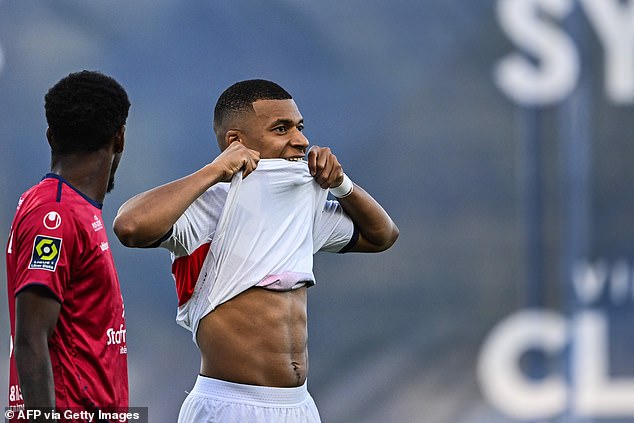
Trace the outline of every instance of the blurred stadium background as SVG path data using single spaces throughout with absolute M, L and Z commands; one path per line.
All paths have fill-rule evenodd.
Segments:
M 136 193 L 192 172 L 215 157 L 218 152 L 212 132 L 212 107 L 221 90 L 237 80 L 260 77 L 278 81 L 293 94 L 306 120 L 306 131 L 313 144 L 332 146 L 350 177 L 372 192 L 399 224 L 402 235 L 393 249 L 379 255 L 316 256 L 317 285 L 309 293 L 311 370 L 308 384 L 326 423 L 432 422 L 436 423 L 591 422 L 614 423 L 634 422 L 634 267 L 633 113 L 634 93 L 634 0 L 396 0 L 388 1 L 334 0 L 130 1 L 0 1 L 0 225 L 7 235 L 18 196 L 47 172 L 49 164 L 42 96 L 51 85 L 73 70 L 96 69 L 115 76 L 126 88 L 133 103 L 127 127 L 127 144 L 114 192 L 106 198 L 104 217 L 110 223 L 121 203 Z M 126 304 L 132 406 L 148 406 L 152 422 L 173 422 L 198 370 L 198 356 L 189 334 L 174 323 L 176 301 L 167 251 L 127 250 L 116 241 L 110 227 L 111 247 L 118 267 Z M 9 346 L 8 313 L 3 299 L 0 309 L 0 396 L 6 399 Z M 6 277 L 3 260 L 0 294 L 6 298 Z

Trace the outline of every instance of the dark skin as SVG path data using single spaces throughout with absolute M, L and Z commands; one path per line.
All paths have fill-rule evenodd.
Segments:
M 16 296 L 16 335 L 14 351 L 18 370 L 22 394 L 27 408 L 38 407 L 53 408 L 55 404 L 55 394 L 52 369 L 47 342 L 54 332 L 61 305 L 51 294 L 49 290 L 40 286 L 33 286 L 25 289 Z
M 216 127 L 216 134 L 222 153 L 211 162 L 192 174 L 135 196 L 122 205 L 114 222 L 114 231 L 125 246 L 142 247 L 152 245 L 172 228 L 175 222 L 198 197 L 217 182 L 229 181 L 236 172 L 242 172 L 245 178 L 256 168 L 260 159 L 296 159 L 305 157 L 311 174 L 323 189 L 341 185 L 344 173 L 341 164 L 329 148 L 314 146 L 310 149 L 308 139 L 303 135 L 304 121 L 294 101 L 290 100 L 259 100 L 253 103 L 253 111 L 240 114 Z M 283 292 L 269 291 L 256 287 L 248 290 L 217 307 L 200 321 L 196 336 L 201 355 L 200 373 L 205 376 L 238 383 L 276 387 L 295 387 L 304 384 L 308 370 L 307 331 L 307 287 Z M 366 191 L 355 185 L 352 194 L 339 201 L 359 229 L 359 239 L 350 251 L 365 252 L 378 252 L 389 248 L 399 235 L 398 229 L 387 213 Z
M 14 351 L 23 399 L 26 408 L 46 408 L 51 409 L 55 407 L 55 392 L 52 368 L 49 351 L 49 341 L 54 333 L 62 306 L 56 297 L 45 287 L 34 285 L 21 290 L 16 297 L 16 331 L 14 343 Z M 98 203 L 102 203 L 112 183 L 124 146 L 125 126 L 122 126 L 108 144 L 101 149 L 93 152 L 60 155 L 52 153 L 51 172 L 61 176 L 82 193 Z M 52 146 L 56 143 L 50 130 L 47 130 L 47 139 Z

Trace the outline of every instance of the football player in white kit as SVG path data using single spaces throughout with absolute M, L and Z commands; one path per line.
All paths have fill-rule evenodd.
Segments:
M 237 82 L 222 93 L 215 107 L 214 128 L 221 152 L 217 158 L 194 173 L 137 195 L 122 205 L 114 223 L 115 232 L 123 244 L 130 247 L 164 247 L 171 251 L 179 304 L 177 322 L 190 330 L 201 354 L 200 375 L 180 410 L 179 423 L 220 421 L 309 423 L 320 421 L 318 412 L 306 386 L 308 365 L 307 342 L 307 289 L 315 283 L 312 267 L 312 255 L 318 251 L 341 252 L 380 252 L 390 247 L 398 237 L 398 228 L 383 208 L 365 191 L 351 181 L 330 149 L 314 146 L 308 150 L 309 142 L 303 133 L 303 118 L 290 94 L 277 84 L 262 79 Z M 327 200 L 328 190 L 337 200 Z

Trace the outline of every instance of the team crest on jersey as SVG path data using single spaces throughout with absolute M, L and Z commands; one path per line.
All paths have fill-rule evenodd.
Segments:
M 49 236 L 37 235 L 35 239 L 30 263 L 28 269 L 41 269 L 51 271 L 55 271 L 61 252 L 62 244 L 62 239 Z

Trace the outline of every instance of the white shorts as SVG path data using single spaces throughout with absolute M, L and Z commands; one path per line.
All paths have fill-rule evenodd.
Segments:
M 306 384 L 295 388 L 281 388 L 247 385 L 228 382 L 199 375 L 193 388 L 183 403 L 179 414 L 178 423 L 272 423 L 321 423 L 319 413 L 313 400 L 308 392 Z

